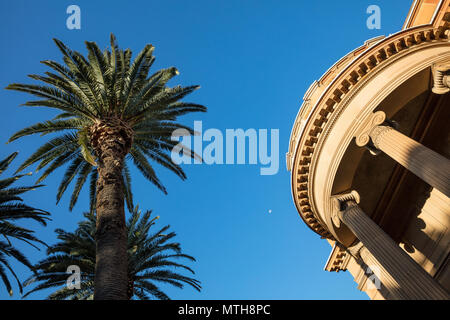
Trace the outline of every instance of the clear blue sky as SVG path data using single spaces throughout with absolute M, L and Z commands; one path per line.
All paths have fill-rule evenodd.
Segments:
M 53 37 L 59 38 L 71 48 L 85 53 L 84 40 L 95 41 L 103 48 L 107 47 L 110 32 L 115 33 L 121 47 L 130 47 L 135 53 L 148 43 L 155 45 L 156 62 L 153 70 L 175 65 L 181 72 L 170 84 L 199 84 L 203 87 L 186 99 L 209 107 L 208 113 L 185 117 L 183 123 L 192 126 L 194 120 L 202 120 L 204 129 L 217 128 L 224 131 L 228 128 L 280 129 L 280 170 L 276 176 L 259 176 L 259 165 L 193 165 L 184 167 L 189 179 L 184 182 L 166 170 L 155 166 L 169 193 L 167 197 L 134 171 L 134 197 L 142 209 L 152 209 L 161 216 L 158 225 L 170 224 L 185 252 L 199 259 L 192 265 L 204 288 L 201 294 L 192 289 L 167 288 L 166 292 L 174 299 L 367 299 L 366 295 L 358 291 L 350 273 L 327 273 L 323 268 L 331 249 L 328 243 L 307 228 L 298 215 L 291 198 L 290 177 L 285 164 L 290 132 L 304 93 L 312 82 L 317 79 L 335 62 L 367 39 L 400 31 L 412 0 L 280 1 L 271 0 L 117 1 L 15 1 L 0 1 L 0 39 L 2 46 L 0 53 L 0 88 L 14 82 L 30 82 L 25 75 L 47 71 L 38 61 L 49 59 L 60 61 L 61 55 L 52 41 Z M 60 169 L 46 180 L 46 187 L 27 194 L 25 199 L 28 204 L 51 211 L 53 220 L 46 229 L 32 224 L 38 236 L 49 243 L 55 242 L 54 228 L 73 230 L 88 206 L 86 188 L 73 212 L 68 211 L 70 195 L 66 195 L 59 205 L 55 206 L 55 192 L 63 173 Z M 38 121 L 47 119 L 55 113 L 44 108 L 18 108 L 30 96 L 1 89 L 0 141 L 5 142 L 15 131 Z M 17 166 L 47 139 L 37 136 L 2 145 L 0 152 L 1 159 L 17 149 L 21 153 L 12 166 Z M 369 30 L 366 26 L 366 8 L 372 4 L 380 5 L 382 15 L 381 30 Z M 66 25 L 66 9 L 72 3 L 81 7 L 81 30 L 67 30 Z M 45 253 L 17 244 L 34 262 L 44 257 Z M 29 276 L 29 272 L 21 266 L 16 266 L 22 280 Z M 10 299 L 1 283 L 0 299 Z M 33 294 L 30 298 L 41 299 L 45 294 Z M 36 175 L 21 182 L 34 183 Z

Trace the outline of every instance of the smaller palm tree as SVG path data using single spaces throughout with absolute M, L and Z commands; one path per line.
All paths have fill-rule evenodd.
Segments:
M 142 215 L 137 206 L 133 211 L 132 215 L 127 222 L 128 250 L 128 299 L 138 299 L 145 300 L 152 299 L 169 300 L 168 296 L 158 287 L 156 283 L 166 283 L 182 289 L 186 283 L 199 291 L 202 289 L 198 280 L 178 274 L 174 269 L 184 269 L 194 274 L 193 270 L 186 265 L 173 261 L 177 259 L 186 259 L 190 261 L 196 261 L 193 257 L 182 253 L 179 243 L 169 241 L 177 235 L 173 232 L 164 233 L 170 228 L 169 224 L 154 233 L 149 233 L 151 227 L 159 217 L 151 218 L 151 211 L 147 211 Z M 36 273 L 23 284 L 29 286 L 34 283 L 39 283 L 23 296 L 25 297 L 34 292 L 50 288 L 58 288 L 46 298 L 56 300 L 82 300 L 93 299 L 94 293 L 94 281 L 96 256 L 95 247 L 96 213 L 88 212 L 84 214 L 85 220 L 79 223 L 77 229 L 72 233 L 59 229 L 55 230 L 60 241 L 54 245 L 49 247 L 47 251 L 48 257 L 35 264 Z M 68 268 L 74 265 L 78 266 L 81 272 L 80 289 L 72 289 L 66 285 L 69 276 L 67 272 Z
M 25 175 L 16 175 L 9 178 L 0 180 L 0 235 L 2 239 L 0 242 L 0 277 L 9 294 L 13 294 L 12 286 L 8 276 L 8 271 L 16 281 L 19 288 L 20 293 L 22 293 L 22 285 L 12 267 L 8 258 L 12 258 L 24 265 L 33 270 L 33 266 L 21 251 L 20 251 L 13 246 L 12 240 L 19 240 L 37 248 L 34 243 L 45 244 L 33 235 L 34 231 L 19 226 L 15 224 L 16 221 L 24 219 L 31 219 L 45 226 L 49 213 L 45 211 L 33 208 L 23 203 L 23 200 L 20 195 L 35 188 L 40 187 L 40 185 L 31 187 L 11 187 L 12 184 Z M 18 153 L 17 152 L 10 155 L 5 159 L 0 162 L 0 175 L 7 169 Z

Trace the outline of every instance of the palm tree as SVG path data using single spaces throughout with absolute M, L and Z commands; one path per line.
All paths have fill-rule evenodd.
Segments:
M 15 221 L 23 219 L 31 219 L 45 226 L 49 213 L 45 211 L 34 208 L 24 204 L 20 195 L 35 188 L 41 186 L 25 187 L 9 187 L 16 181 L 25 175 L 16 175 L 12 177 L 0 180 L 0 236 L 3 238 L 0 241 L 0 277 L 10 295 L 13 294 L 12 286 L 8 276 L 7 269 L 10 272 L 16 281 L 20 291 L 22 294 L 22 285 L 13 269 L 9 263 L 8 257 L 13 258 L 29 268 L 33 271 L 33 266 L 25 256 L 17 249 L 13 245 L 11 241 L 13 239 L 22 241 L 32 246 L 37 248 L 34 243 L 45 244 L 33 235 L 34 231 L 16 225 Z M 4 172 L 17 155 L 17 152 L 12 154 L 0 162 L 0 175 Z
M 86 42 L 88 53 L 87 60 L 83 55 L 68 48 L 59 40 L 54 40 L 63 55 L 64 65 L 48 60 L 41 62 L 57 72 L 45 72 L 46 76 L 30 75 L 31 78 L 45 83 L 45 85 L 11 84 L 6 88 L 32 94 L 42 99 L 26 102 L 25 106 L 41 106 L 57 109 L 60 113 L 54 119 L 39 123 L 19 131 L 11 137 L 10 142 L 26 135 L 60 132 L 60 134 L 43 145 L 22 164 L 19 171 L 35 163 L 39 163 L 37 170 L 47 167 L 37 184 L 59 167 L 70 162 L 58 190 L 57 197 L 58 201 L 73 179 L 77 177 L 70 205 L 72 209 L 85 182 L 90 179 L 91 204 L 97 212 L 95 299 L 127 299 L 127 284 L 126 237 L 124 197 L 127 201 L 128 209 L 132 209 L 131 179 L 126 159 L 131 160 L 144 176 L 165 193 L 166 190 L 157 177 L 149 159 L 171 170 L 181 178 L 186 179 L 183 169 L 172 161 L 169 153 L 177 143 L 171 140 L 171 134 L 176 129 L 192 130 L 176 122 L 177 117 L 192 112 L 206 112 L 206 107 L 197 104 L 181 102 L 184 97 L 200 87 L 194 86 L 168 88 L 166 83 L 179 72 L 173 67 L 160 70 L 149 77 L 149 71 L 155 59 L 152 45 L 146 45 L 131 63 L 132 51 L 119 49 L 115 37 L 111 34 L 111 48 L 102 52 L 94 42 Z M 195 153 L 188 151 L 189 156 L 194 157 Z
M 157 286 L 157 282 L 167 283 L 183 289 L 183 284 L 187 284 L 200 291 L 200 282 L 192 278 L 184 276 L 171 270 L 175 268 L 181 268 L 193 273 L 193 269 L 172 260 L 183 258 L 192 261 L 196 260 L 192 257 L 182 253 L 179 243 L 169 242 L 177 234 L 173 232 L 165 233 L 170 227 L 166 226 L 154 233 L 149 233 L 150 228 L 159 217 L 150 219 L 151 211 L 146 211 L 141 217 L 141 212 L 136 208 L 127 222 L 128 238 L 127 252 L 128 256 L 128 271 L 127 278 L 128 284 L 127 299 L 146 299 L 153 298 L 166 300 L 170 298 Z M 29 278 L 23 285 L 27 286 L 38 283 L 36 287 L 25 294 L 24 298 L 35 291 L 51 288 L 58 288 L 46 298 L 49 299 L 59 300 L 68 299 L 92 299 L 94 293 L 95 251 L 95 216 L 92 212 L 84 213 L 85 219 L 79 223 L 77 228 L 73 233 L 58 229 L 56 231 L 59 242 L 48 248 L 47 252 L 49 256 L 35 265 L 37 273 Z M 80 289 L 72 289 L 65 285 L 69 276 L 66 272 L 71 265 L 79 266 L 81 273 Z

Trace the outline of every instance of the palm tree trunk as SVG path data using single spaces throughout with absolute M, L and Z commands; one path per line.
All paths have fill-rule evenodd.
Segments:
M 123 131 L 106 124 L 102 126 L 98 126 L 92 131 L 97 131 L 95 147 L 98 159 L 97 201 L 96 206 L 97 219 L 96 226 L 96 262 L 94 296 L 94 300 L 126 300 L 128 285 L 127 241 L 124 206 L 124 198 L 122 172 L 125 156 L 128 151 L 128 144 L 122 135 Z

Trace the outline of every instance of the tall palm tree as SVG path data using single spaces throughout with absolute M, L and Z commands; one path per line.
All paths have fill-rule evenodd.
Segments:
M 127 222 L 127 229 L 128 243 L 127 247 L 128 259 L 128 271 L 127 278 L 128 284 L 127 299 L 145 299 L 153 298 L 166 300 L 170 298 L 157 286 L 158 282 L 168 283 L 183 289 L 183 284 L 187 284 L 200 291 L 200 282 L 192 278 L 184 276 L 170 269 L 181 268 L 193 273 L 195 272 L 186 265 L 175 262 L 175 259 L 185 259 L 195 261 L 193 257 L 182 253 L 180 244 L 169 241 L 177 235 L 173 232 L 165 233 L 170 227 L 166 226 L 153 233 L 149 233 L 157 218 L 150 219 L 151 211 L 147 211 L 143 214 L 136 208 Z M 59 242 L 48 248 L 47 252 L 49 256 L 35 265 L 36 273 L 25 282 L 25 287 L 38 283 L 35 287 L 24 295 L 25 297 L 34 292 L 50 288 L 57 289 L 46 298 L 55 300 L 72 299 L 92 299 L 94 292 L 95 252 L 95 216 L 92 212 L 84 213 L 85 219 L 79 223 L 77 228 L 73 233 L 58 229 L 56 231 Z M 77 265 L 81 270 L 80 289 L 71 289 L 66 284 L 68 277 L 67 270 L 70 265 Z
M 35 188 L 41 186 L 25 187 L 11 187 L 12 184 L 25 175 L 14 175 L 12 177 L 0 180 L 0 234 L 1 238 L 0 243 L 0 277 L 9 294 L 13 294 L 12 286 L 8 276 L 7 269 L 16 281 L 20 292 L 22 293 L 22 285 L 10 264 L 8 258 L 13 258 L 29 268 L 33 271 L 33 266 L 23 254 L 23 253 L 14 247 L 11 240 L 20 240 L 34 247 L 36 243 L 45 244 L 33 235 L 34 231 L 19 226 L 15 224 L 16 220 L 31 219 L 45 226 L 49 213 L 45 211 L 34 208 L 24 204 L 20 195 Z M 10 155 L 0 162 L 0 175 L 4 172 L 17 155 L 17 152 Z
M 181 102 L 184 97 L 200 87 L 194 86 L 168 88 L 166 83 L 179 72 L 173 67 L 160 70 L 149 76 L 150 68 L 155 60 L 152 45 L 146 45 L 131 63 L 132 51 L 119 49 L 115 37 L 111 34 L 111 48 L 102 52 L 94 42 L 86 42 L 88 57 L 69 49 L 59 40 L 54 40 L 63 55 L 64 65 L 48 60 L 41 62 L 57 72 L 45 72 L 46 76 L 30 75 L 31 78 L 45 83 L 45 85 L 11 84 L 6 88 L 32 94 L 42 99 L 25 103 L 26 106 L 42 106 L 55 109 L 60 112 L 56 118 L 23 129 L 12 136 L 10 142 L 26 135 L 60 132 L 58 136 L 45 143 L 21 165 L 20 170 L 39 162 L 38 169 L 46 168 L 37 184 L 59 167 L 70 162 L 57 193 L 58 201 L 73 179 L 77 177 L 71 203 L 72 208 L 85 182 L 90 178 L 91 203 L 97 211 L 95 299 L 127 299 L 127 285 L 126 236 L 124 203 L 126 197 L 129 209 L 132 205 L 131 180 L 126 159 L 131 160 L 146 178 L 164 192 L 167 192 L 157 177 L 149 159 L 171 170 L 182 179 L 186 177 L 181 167 L 171 161 L 170 152 L 177 142 L 170 140 L 173 130 L 183 128 L 192 133 L 191 129 L 176 122 L 177 117 L 192 112 L 206 112 L 206 107 L 197 104 Z M 188 155 L 194 157 L 194 153 L 189 150 Z

